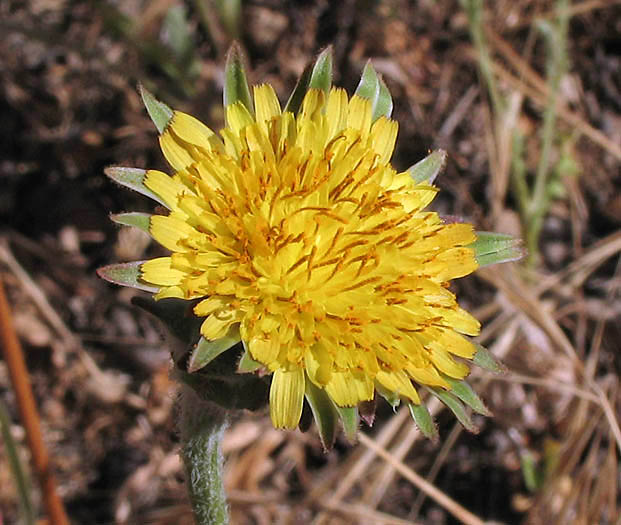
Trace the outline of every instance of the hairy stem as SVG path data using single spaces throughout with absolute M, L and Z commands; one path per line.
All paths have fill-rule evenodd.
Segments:
M 225 411 L 217 405 L 200 399 L 191 388 L 184 386 L 182 392 L 180 426 L 182 442 L 182 454 L 185 466 L 189 495 L 197 525 L 221 525 L 229 523 L 226 499 L 223 483 L 223 458 L 221 450 L 221 443 L 224 431 L 228 423 Z

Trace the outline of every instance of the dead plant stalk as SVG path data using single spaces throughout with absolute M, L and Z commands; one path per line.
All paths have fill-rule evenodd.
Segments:
M 46 508 L 52 525 L 68 525 L 69 522 L 61 500 L 57 494 L 55 477 L 52 472 L 50 460 L 43 441 L 39 418 L 21 346 L 13 326 L 10 308 L 4 291 L 4 287 L 0 279 L 0 338 L 2 342 L 3 355 L 7 366 L 17 401 L 21 419 L 26 432 L 26 436 L 29 448 L 31 452 L 33 463 L 41 488 Z

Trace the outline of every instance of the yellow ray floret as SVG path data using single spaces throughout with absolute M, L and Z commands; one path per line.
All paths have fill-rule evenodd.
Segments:
M 283 368 L 279 368 L 273 373 L 272 384 L 270 392 L 270 413 L 274 426 L 281 428 L 288 428 L 292 429 L 296 427 L 300 419 L 304 397 L 305 387 L 304 371 L 300 368 L 295 368 L 291 370 L 287 370 Z
M 397 123 L 383 116 L 373 122 L 371 102 L 358 96 L 348 97 L 342 89 L 308 91 L 298 115 L 283 111 L 272 88 L 266 84 L 254 88 L 256 117 L 239 102 L 226 107 L 227 127 L 220 133 L 222 140 L 193 118 L 177 112 L 161 139 L 163 151 L 177 173 L 172 177 L 151 170 L 144 181 L 172 210 L 169 216 L 153 216 L 150 222 L 151 234 L 173 254 L 142 264 L 142 280 L 160 287 L 158 296 L 202 299 L 195 308 L 196 315 L 205 318 L 200 332 L 208 339 L 217 339 L 237 327 L 252 357 L 273 374 L 269 407 L 275 427 L 294 428 L 300 419 L 307 381 L 324 390 L 337 406 L 348 407 L 373 399 L 376 390 L 420 404 L 416 385 L 450 389 L 447 379 L 466 377 L 475 348 L 464 335 L 477 335 L 480 323 L 458 305 L 455 297 L 447 288 L 450 280 L 469 274 L 478 267 L 470 244 L 477 238 L 470 224 L 445 224 L 436 213 L 424 210 L 438 190 L 412 181 L 408 173 L 397 173 L 390 163 L 397 134 Z
M 167 160 L 175 170 L 181 170 L 190 165 L 218 144 L 215 134 L 206 126 L 195 118 L 187 114 L 175 111 L 171 121 L 164 132 L 160 137 L 160 145 Z

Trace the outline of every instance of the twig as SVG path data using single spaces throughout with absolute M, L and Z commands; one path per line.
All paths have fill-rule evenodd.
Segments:
M 566 279 L 570 282 L 573 287 L 578 287 L 584 282 L 593 271 L 611 257 L 621 252 L 621 232 L 615 232 L 600 240 L 592 246 L 579 258 L 572 262 L 565 268 L 540 280 L 539 285 L 535 288 L 534 293 L 538 296 L 562 283 Z
M 338 502 L 347 495 L 347 494 L 368 468 L 375 458 L 375 454 L 368 450 L 367 453 L 361 455 L 358 460 L 354 463 L 345 477 L 338 481 L 338 485 L 333 494 L 329 497 L 329 502 L 334 503 Z M 388 423 L 383 427 L 378 436 L 378 442 L 385 446 L 389 443 L 406 421 L 410 421 L 409 410 L 404 406 L 396 415 L 392 417 Z
M 381 502 L 386 492 L 390 486 L 395 474 L 393 467 L 389 464 L 384 464 L 373 480 L 370 480 L 369 487 L 364 496 L 364 501 L 371 507 L 376 508 Z M 421 436 L 419 429 L 415 425 L 409 424 L 405 424 L 401 433 L 395 441 L 395 443 L 390 451 L 393 456 L 399 461 L 404 460 L 414 444 Z
M 338 505 L 365 473 L 376 458 L 376 455 L 370 450 L 365 450 L 359 449 L 352 457 L 346 475 L 325 482 L 310 494 L 308 500 L 312 502 L 321 500 L 334 481 L 337 485 L 327 500 L 328 505 Z M 387 446 L 407 421 L 411 421 L 409 411 L 404 405 L 390 420 L 380 431 L 376 439 L 381 446 Z M 321 513 L 314 521 L 315 525 L 320 525 L 327 522 L 327 517 L 325 513 Z
M 586 400 L 599 405 L 600 400 L 596 395 L 586 390 L 574 386 L 570 384 L 564 384 L 552 379 L 548 379 L 528 376 L 511 372 L 505 375 L 501 375 L 490 373 L 484 371 L 480 373 L 490 380 L 533 385 L 538 386 L 542 386 L 550 390 L 562 392 L 567 392 L 578 398 Z
M 6 264 L 11 271 L 17 278 L 24 287 L 26 291 L 48 322 L 60 337 L 64 340 L 65 344 L 71 348 L 79 345 L 76 339 L 64 323 L 61 318 L 48 301 L 45 295 L 37 284 L 32 280 L 28 274 L 14 257 L 8 247 L 8 243 L 0 242 L 0 261 Z
M 509 272 L 502 273 L 487 269 L 479 272 L 479 276 L 489 281 L 502 291 L 513 304 L 527 315 L 542 329 L 553 343 L 567 355 L 599 400 L 600 405 L 609 424 L 619 450 L 621 453 L 621 428 L 610 402 L 600 386 L 585 374 L 584 364 L 578 357 L 572 344 L 549 312 L 544 309 L 535 295 L 520 285 L 515 276 L 509 277 Z
M 568 109 L 566 106 L 559 104 L 557 107 L 558 118 L 576 129 L 616 158 L 621 160 L 621 147 L 609 138 L 602 132 L 589 124 L 576 113 Z M 547 99 L 546 95 L 535 88 L 520 80 L 495 61 L 492 66 L 496 75 L 512 88 L 520 91 L 526 96 L 536 105 L 540 107 L 545 107 Z M 478 54 L 472 47 L 466 50 L 466 54 L 470 59 L 478 60 Z
M 448 458 L 449 454 L 463 430 L 463 428 L 460 423 L 456 422 L 453 427 L 449 435 L 443 443 L 441 448 L 434 461 L 426 477 L 427 481 L 433 484 L 443 465 Z M 417 517 L 422 507 L 426 497 L 425 493 L 421 491 L 418 495 L 412 507 L 410 514 L 410 516 Z
M 26 437 L 31 453 L 35 470 L 37 474 L 50 520 L 53 525 L 68 525 L 69 522 L 62 503 L 57 493 L 55 479 L 51 469 L 50 461 L 44 444 L 37 410 L 22 350 L 13 325 L 10 309 L 6 298 L 3 283 L 0 279 L 0 336 L 3 352 L 17 401 L 21 419 L 26 431 Z
M 567 13 L 569 17 L 571 17 L 589 12 L 594 10 L 610 8 L 616 5 L 621 4 L 621 0 L 588 0 L 574 4 L 567 8 Z M 530 27 L 535 20 L 541 20 L 554 18 L 558 15 L 558 11 L 556 9 L 552 9 L 547 12 L 524 18 L 517 24 L 510 28 L 511 31 L 517 31 L 526 27 Z
M 448 142 L 448 138 L 453 134 L 455 130 L 467 115 L 473 103 L 479 94 L 479 89 L 475 86 L 470 86 L 459 100 L 449 115 L 444 121 L 440 128 L 436 141 L 442 145 Z
M 320 506 L 332 513 L 337 513 L 349 517 L 355 517 L 366 522 L 370 521 L 378 525 L 420 525 L 420 522 L 414 522 L 398 518 L 376 510 L 366 505 L 357 505 L 344 502 L 333 503 L 328 500 L 323 502 L 318 502 Z
M 359 438 L 360 443 L 364 445 L 393 466 L 401 475 L 416 486 L 420 490 L 424 492 L 446 510 L 466 525 L 484 525 L 484 521 L 469 511 L 436 487 L 401 462 L 395 459 L 393 455 L 380 446 L 373 440 L 361 432 Z
M 83 348 L 79 339 L 66 325 L 55 309 L 51 305 L 43 292 L 40 288 L 14 257 L 4 242 L 0 242 L 0 261 L 6 264 L 9 269 L 17 278 L 27 294 L 28 294 L 44 317 L 57 334 L 63 341 L 65 346 L 65 350 L 71 350 L 76 352 L 80 360 L 93 379 L 103 385 L 106 379 L 103 373 L 94 360 Z

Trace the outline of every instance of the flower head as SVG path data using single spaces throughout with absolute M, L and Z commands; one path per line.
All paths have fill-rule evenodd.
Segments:
M 448 288 L 450 281 L 475 271 L 482 252 L 471 224 L 445 222 L 437 213 L 426 209 L 438 191 L 422 168 L 399 171 L 390 164 L 399 125 L 389 118 L 391 104 L 383 104 L 377 95 L 386 88 L 368 65 L 357 93 L 350 98 L 342 88 L 313 87 L 313 82 L 327 65 L 318 63 L 310 74 L 311 81 L 299 89 L 284 111 L 270 85 L 254 86 L 252 104 L 243 83 L 226 106 L 226 127 L 217 135 L 191 115 L 150 104 L 164 111 L 165 125 L 161 126 L 160 145 L 174 174 L 151 170 L 139 173 L 141 188 L 169 209 L 169 214 L 146 217 L 145 226 L 155 240 L 170 251 L 170 255 L 139 263 L 136 281 L 156 291 L 155 299 L 172 298 L 197 301 L 193 313 L 203 319 L 200 332 L 205 341 L 242 340 L 249 356 L 271 374 L 270 413 L 275 427 L 294 428 L 299 422 L 305 397 L 316 407 L 317 396 L 327 397 L 337 410 L 373 400 L 376 390 L 392 401 L 404 399 L 416 410 L 421 404 L 418 389 L 425 386 L 442 396 L 453 390 L 458 396 L 478 348 L 466 337 L 479 334 L 479 322 L 458 305 L 455 295 Z M 235 56 L 228 66 L 241 68 Z M 371 82 L 374 96 L 366 95 Z

